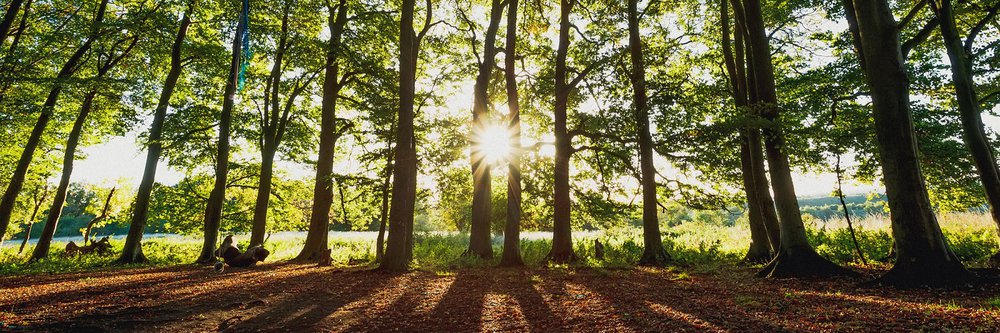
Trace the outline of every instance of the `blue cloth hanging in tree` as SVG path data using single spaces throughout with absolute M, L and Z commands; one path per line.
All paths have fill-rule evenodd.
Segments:
M 238 76 L 238 90 L 242 91 L 245 84 L 247 71 L 253 54 L 250 47 L 249 10 L 249 0 L 243 0 L 241 16 L 238 26 L 242 28 L 239 32 L 240 36 L 239 41 L 241 45 L 240 66 Z

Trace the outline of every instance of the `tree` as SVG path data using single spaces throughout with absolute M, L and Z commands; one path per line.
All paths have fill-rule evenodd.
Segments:
M 900 41 L 898 27 L 887 1 L 864 1 L 844 0 L 844 6 L 859 62 L 867 80 L 873 103 L 873 113 L 884 182 L 889 205 L 893 237 L 895 241 L 896 259 L 892 268 L 877 281 L 900 286 L 964 284 L 972 277 L 951 250 L 945 240 L 930 203 L 919 163 L 909 98 L 909 80 Z
M 121 255 L 117 262 L 126 263 L 145 262 L 146 259 L 141 249 L 141 241 L 147 222 L 150 205 L 150 199 L 153 191 L 158 163 L 163 150 L 163 132 L 166 113 L 184 66 L 183 49 L 189 28 L 191 24 L 197 0 L 189 0 L 186 8 L 178 26 L 177 32 L 171 47 L 170 56 L 170 66 L 166 76 L 154 111 L 148 138 L 147 153 L 142 177 L 137 192 L 133 206 L 129 229 Z
M 493 254 L 490 229 L 492 212 L 491 203 L 492 196 L 491 163 L 483 151 L 484 139 L 481 135 L 488 131 L 488 111 L 490 98 L 488 91 L 494 68 L 496 64 L 496 38 L 503 11 L 503 2 L 499 0 L 491 0 L 489 23 L 484 38 L 484 43 L 482 59 L 478 59 L 478 72 L 474 89 L 473 117 L 472 124 L 471 160 L 473 180 L 472 220 L 470 230 L 470 245 L 466 254 L 477 256 L 481 258 L 491 258 Z
M 657 203 L 656 172 L 653 160 L 653 142 L 649 127 L 649 111 L 648 111 L 643 47 L 639 29 L 640 21 L 637 0 L 629 0 L 628 7 L 629 46 L 632 71 L 630 79 L 633 87 L 633 110 L 639 146 L 639 152 L 643 205 L 642 210 L 644 251 L 639 263 L 643 265 L 661 266 L 671 259 L 664 249 L 659 229 L 659 221 L 657 215 Z
M 763 276 L 774 277 L 824 276 L 835 275 L 849 275 L 851 272 L 838 266 L 816 253 L 807 240 L 794 188 L 785 142 L 784 133 L 780 126 L 780 113 L 775 84 L 775 77 L 768 37 L 765 30 L 760 0 L 746 0 L 736 10 L 747 37 L 750 59 L 749 64 L 752 69 L 748 75 L 752 75 L 751 105 L 768 124 L 763 129 L 765 153 L 769 168 L 770 178 L 779 219 L 780 245 L 774 258 L 759 274 Z
M 40 237 L 31 257 L 32 262 L 47 257 L 51 241 L 57 226 L 70 182 L 77 147 L 89 116 L 94 106 L 94 101 L 97 96 L 102 81 L 113 68 L 128 56 L 139 40 L 140 35 L 124 36 L 113 44 L 111 50 L 98 56 L 98 68 L 94 78 L 94 86 L 85 94 L 83 102 L 67 140 L 64 150 L 62 173 L 59 183 L 54 193 L 54 199 Z M 121 50 L 115 50 L 114 47 L 121 47 Z
M 760 137 L 760 130 L 752 126 L 743 126 L 740 132 L 740 159 L 742 180 L 747 206 L 747 213 L 751 236 L 751 244 L 743 260 L 752 263 L 768 263 L 773 257 L 780 245 L 779 228 L 764 168 Z M 738 27 L 735 37 L 735 55 L 730 37 L 730 25 L 728 4 L 730 0 L 722 0 L 720 5 L 722 40 L 722 48 L 732 93 L 737 110 L 748 113 L 748 87 L 744 35 L 745 28 Z
M 959 34 L 951 0 L 929 1 L 940 24 L 938 24 L 951 67 L 951 71 L 962 125 L 964 139 L 969 149 L 986 196 L 993 220 L 1000 229 L 1000 173 L 989 141 L 984 129 L 974 77 L 973 63 L 975 56 L 972 52 L 974 43 L 978 34 L 1000 11 L 1000 3 L 993 4 L 986 13 L 970 30 L 964 43 Z M 1000 251 L 991 258 L 992 264 L 1000 264 Z
M 520 224 L 522 216 L 521 163 L 522 148 L 521 141 L 520 105 L 516 73 L 517 45 L 517 28 L 518 0 L 508 0 L 507 8 L 506 37 L 504 53 L 504 68 L 505 86 L 509 111 L 509 116 L 510 147 L 511 153 L 508 163 L 508 180 L 506 216 L 503 249 L 500 266 L 524 266 L 520 251 Z
M 0 201 L 0 235 L 5 235 L 18 195 L 23 185 L 35 152 L 39 145 L 48 124 L 52 117 L 60 95 L 65 87 L 66 81 L 72 77 L 79 68 L 85 56 L 100 36 L 104 33 L 103 27 L 108 0 L 102 0 L 98 6 L 97 10 L 88 33 L 83 42 L 64 63 L 56 76 L 52 86 L 42 106 L 38 117 L 18 161 L 14 172 Z
M 12 0 L 9 4 L 0 24 L 0 47 L 4 44 L 7 38 L 9 32 L 24 1 L 25 0 Z M 29 0 L 28 6 L 30 6 L 31 0 Z
M 286 135 L 289 125 L 298 116 L 296 102 L 299 96 L 310 87 L 313 80 L 318 73 L 306 64 L 302 64 L 302 60 L 311 58 L 303 55 L 308 54 L 311 40 L 302 40 L 297 33 L 290 38 L 289 17 L 293 9 L 293 1 L 289 1 L 284 4 L 281 17 L 281 26 L 274 55 L 272 68 L 265 85 L 263 109 L 258 116 L 260 131 L 257 141 L 260 147 L 261 165 L 253 216 L 251 236 L 248 247 L 263 245 L 267 226 L 267 214 L 273 186 L 274 159 Z M 304 72 L 288 83 L 283 82 L 282 77 L 289 72 L 294 73 L 298 71 Z M 298 17 L 296 21 L 300 26 L 308 23 L 308 18 Z M 282 104 L 282 90 L 285 94 Z
M 50 191 L 48 184 L 40 186 L 36 186 L 32 193 L 32 214 L 26 218 L 26 225 L 24 233 L 24 237 L 18 251 L 18 255 L 22 253 L 28 242 L 32 231 L 32 227 L 39 211 L 41 207 L 44 203 Z
M 232 58 L 228 78 L 224 90 L 224 99 L 222 111 L 219 117 L 219 135 L 217 145 L 214 175 L 215 175 L 215 183 L 206 205 L 204 219 L 204 240 L 201 252 L 196 262 L 203 264 L 215 263 L 214 252 L 216 248 L 224 203 L 229 169 L 230 141 L 233 109 L 234 109 L 237 89 L 240 84 L 240 71 L 244 61 L 243 44 L 249 42 L 248 28 L 249 20 L 249 0 L 244 0 L 232 47 Z
M 399 52 L 399 101 L 398 122 L 396 134 L 395 161 L 393 168 L 393 180 L 391 201 L 389 215 L 389 234 L 387 238 L 385 254 L 379 268 L 383 270 L 405 270 L 412 259 L 414 207 L 416 197 L 416 186 L 417 170 L 415 132 L 414 127 L 414 104 L 417 64 L 421 41 L 432 26 L 432 0 L 426 0 L 426 14 L 422 30 L 418 34 L 413 28 L 415 0 L 403 0 L 401 8 Z
M 295 259 L 312 261 L 323 259 L 328 248 L 327 241 L 327 235 L 329 231 L 329 214 L 333 199 L 333 166 L 335 154 L 336 142 L 339 138 L 336 112 L 337 102 L 347 77 L 341 78 L 339 56 L 343 53 L 341 42 L 348 19 L 347 13 L 348 9 L 346 0 L 340 0 L 336 8 L 330 8 L 329 24 L 331 35 L 327 50 L 324 77 L 319 150 L 316 169 L 313 204 L 306 241 L 302 251 Z

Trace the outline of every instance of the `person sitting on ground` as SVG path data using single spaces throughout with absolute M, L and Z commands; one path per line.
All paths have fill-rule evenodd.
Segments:
M 223 259 L 215 265 L 215 269 L 221 272 L 223 268 L 223 262 L 226 266 L 235 267 L 250 267 L 255 266 L 257 262 L 263 262 L 270 253 L 262 246 L 257 246 L 249 248 L 246 252 L 241 252 L 232 239 L 233 235 L 228 235 L 224 240 L 220 246 L 215 252 L 215 256 Z

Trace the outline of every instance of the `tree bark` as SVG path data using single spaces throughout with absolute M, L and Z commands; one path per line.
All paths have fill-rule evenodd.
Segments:
M 511 155 L 508 164 L 508 179 L 506 217 L 504 229 L 504 238 L 503 249 L 500 266 L 524 266 L 520 251 L 520 222 L 522 214 L 521 205 L 522 200 L 520 160 L 522 152 L 521 141 L 520 107 L 516 71 L 517 16 L 518 0 L 508 0 L 504 71 L 505 83 L 509 112 L 510 149 Z
M 170 101 L 183 68 L 182 57 L 182 49 L 195 7 L 196 0 L 190 0 L 187 8 L 178 28 L 178 32 L 171 48 L 171 59 L 170 68 L 166 77 L 154 112 L 149 134 L 147 153 L 143 175 L 137 190 L 128 234 L 126 238 L 121 257 L 116 261 L 120 263 L 146 262 L 141 250 L 141 241 L 147 220 L 151 195 L 155 182 L 156 168 L 163 149 L 162 137 L 163 127 Z
M 483 143 L 474 139 L 470 148 L 473 179 L 473 190 L 472 217 L 470 229 L 470 244 L 466 254 L 483 258 L 492 258 L 493 254 L 491 239 L 491 219 L 492 213 L 491 202 L 492 194 L 491 165 L 481 148 Z M 483 58 L 479 65 L 477 78 L 474 88 L 474 97 L 472 129 L 472 137 L 476 138 L 487 130 L 489 96 L 488 91 L 495 63 L 496 47 L 496 37 L 503 10 L 503 0 L 492 0 L 489 23 L 484 39 Z
M 47 257 L 51 241 L 57 227 L 70 183 L 75 157 L 75 152 L 77 148 L 89 115 L 93 108 L 93 103 L 99 89 L 95 87 L 86 93 L 79 112 L 67 140 L 64 152 L 62 174 L 54 196 L 54 200 L 49 210 L 47 219 L 30 260 L 36 261 Z M 138 41 L 137 36 L 118 56 L 110 56 L 106 63 L 99 64 L 100 68 L 94 78 L 98 83 L 121 61 L 129 54 Z M 84 246 L 88 239 L 84 238 Z
M 283 60 L 288 44 L 289 15 L 292 2 L 288 1 L 285 5 L 281 26 L 281 34 L 269 79 L 268 86 L 272 91 L 265 91 L 266 96 L 265 100 L 264 113 L 261 118 L 261 166 L 253 215 L 252 219 L 251 236 L 248 248 L 262 245 L 265 239 L 267 219 L 267 215 L 273 180 L 273 173 L 274 159 L 281 140 L 279 134 L 287 124 L 288 109 L 283 113 L 280 107 L 280 91 Z M 295 99 L 294 94 L 289 97 L 290 102 Z
M 874 120 L 883 175 L 890 212 L 891 222 L 896 251 L 896 260 L 893 268 L 876 281 L 903 287 L 926 285 L 961 285 L 970 281 L 971 275 L 950 249 L 941 231 L 930 203 L 921 170 L 909 101 L 909 81 L 900 45 L 898 28 L 887 1 L 861 1 L 845 0 L 845 9 L 849 21 L 857 24 L 851 29 L 861 48 L 858 52 L 869 87 L 874 108 Z
M 395 159 L 393 171 L 393 183 L 389 217 L 389 234 L 387 238 L 385 254 L 379 266 L 380 270 L 394 271 L 405 270 L 412 259 L 414 210 L 417 172 L 414 120 L 415 116 L 414 109 L 415 87 L 417 64 L 421 38 L 431 26 L 431 15 L 432 7 L 431 0 L 427 0 L 425 26 L 418 36 L 414 30 L 413 24 L 415 0 L 403 0 L 401 8 L 399 62 L 400 85 L 399 90 L 400 106 L 399 104 Z
M 340 69 L 338 60 L 340 53 L 342 37 L 348 18 L 347 13 L 348 9 L 346 0 L 340 0 L 336 8 L 336 18 L 332 11 L 329 20 L 331 35 L 327 51 L 324 78 L 322 107 L 321 114 L 321 131 L 315 179 L 313 205 L 310 216 L 310 222 L 305 243 L 302 249 L 295 259 L 297 261 L 318 261 L 325 258 L 328 247 L 327 237 L 330 225 L 329 214 L 333 199 L 333 166 L 335 155 L 336 142 L 338 138 L 337 129 L 336 104 L 342 87 L 340 83 Z
M 1000 231 L 1000 177 L 995 158 L 992 153 L 990 143 L 984 129 L 974 78 L 973 65 L 973 56 L 968 52 L 972 45 L 964 45 L 956 27 L 951 0 L 940 0 L 940 6 L 937 1 L 931 1 L 931 5 L 940 22 L 939 26 L 950 64 L 963 131 L 963 136 L 971 154 L 985 192 L 991 215 Z M 991 264 L 996 265 L 1000 264 L 1000 251 L 991 257 Z
M 573 86 L 567 83 L 567 59 L 569 44 L 569 32 L 570 26 L 569 17 L 575 0 L 561 0 L 558 48 L 556 56 L 555 77 L 554 130 L 555 145 L 554 168 L 554 214 L 552 248 L 545 259 L 559 263 L 571 262 L 577 259 L 572 246 L 571 223 L 571 207 L 569 179 L 569 163 L 572 152 L 571 138 L 567 128 L 567 120 L 568 98 Z
M 9 32 L 23 3 L 23 0 L 12 0 L 9 5 L 0 23 L 0 46 L 5 42 Z
M 740 155 L 742 178 L 747 204 L 747 213 L 751 237 L 751 243 L 743 261 L 749 263 L 765 263 L 773 259 L 773 251 L 777 246 L 771 247 L 770 239 L 767 226 L 765 225 L 764 202 L 761 198 L 755 167 L 757 162 L 761 164 L 760 168 L 766 187 L 766 178 L 763 174 L 763 159 L 759 155 L 754 159 L 752 148 L 755 144 L 759 153 L 761 144 L 759 137 L 759 131 L 751 126 L 744 126 L 740 132 Z M 730 34 L 730 25 L 728 5 L 729 0 L 721 0 L 722 45 L 724 58 L 736 107 L 738 112 L 749 112 L 748 104 L 746 68 L 743 36 L 746 28 L 738 27 L 735 37 L 736 50 L 734 55 Z M 775 216 L 769 190 L 766 196 L 771 218 Z M 775 232 L 778 231 L 776 219 L 773 219 Z
M 244 2 L 241 17 L 238 23 L 232 49 L 232 55 L 230 71 L 224 90 L 224 100 L 219 122 L 219 135 L 215 160 L 216 164 L 214 172 L 215 178 L 214 185 L 207 202 L 204 215 L 204 240 L 201 252 L 196 262 L 202 264 L 211 264 L 215 262 L 215 252 L 221 223 L 228 179 L 232 114 L 234 108 L 242 56 L 242 40 L 244 32 L 247 28 L 243 15 L 249 15 L 248 2 Z
M 771 183 L 773 187 L 776 208 L 779 218 L 780 246 L 774 259 L 761 271 L 760 275 L 770 277 L 795 277 L 849 275 L 853 273 L 818 255 L 808 242 L 796 196 L 786 149 L 784 134 L 780 127 L 780 115 L 775 84 L 775 79 L 768 38 L 765 29 L 759 0 L 744 0 L 743 5 L 743 21 L 749 41 L 754 84 L 758 102 L 752 106 L 760 111 L 760 115 L 770 124 L 762 130 L 764 138 L 764 151 L 768 163 Z
M 35 151 L 41 142 L 41 138 L 53 114 L 55 106 L 62 91 L 66 80 L 74 75 L 86 53 L 91 49 L 93 44 L 98 37 L 99 28 L 104 19 L 108 0 L 102 0 L 98 8 L 90 34 L 85 41 L 69 58 L 55 78 L 54 83 L 42 107 L 41 112 L 27 141 L 3 196 L 0 200 L 0 235 L 4 235 L 9 225 L 12 212 L 16 203 L 17 196 L 21 190 Z
M 643 202 L 643 228 L 644 250 L 643 254 L 639 261 L 640 265 L 660 266 L 665 265 L 671 258 L 664 249 L 659 229 L 659 222 L 657 214 L 657 203 L 656 172 L 653 160 L 653 144 L 650 130 L 643 51 L 639 28 L 638 0 L 628 0 L 628 7 L 629 47 L 631 58 L 632 72 L 630 77 L 633 88 L 633 109 L 638 141 Z

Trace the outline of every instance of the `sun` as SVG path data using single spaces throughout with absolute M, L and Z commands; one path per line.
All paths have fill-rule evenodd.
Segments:
M 488 125 L 477 131 L 473 136 L 473 151 L 477 159 L 482 158 L 487 164 L 493 164 L 500 163 L 506 160 L 511 153 L 510 142 L 511 134 L 507 127 L 495 124 Z

